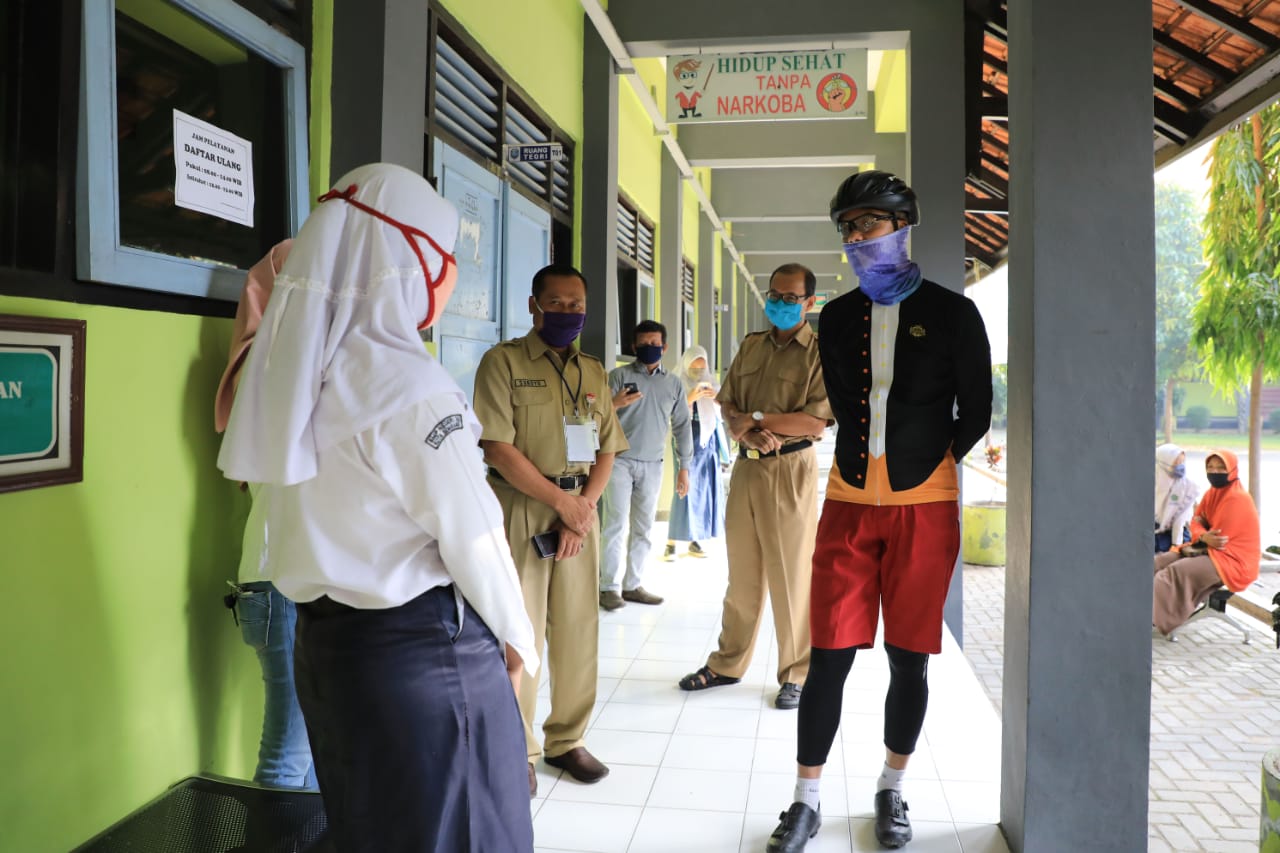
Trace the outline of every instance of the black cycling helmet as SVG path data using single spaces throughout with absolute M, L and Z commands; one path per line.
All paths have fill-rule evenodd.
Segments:
M 919 225 L 920 215 L 916 195 L 908 185 L 893 173 L 872 170 L 854 173 L 842 183 L 830 203 L 830 217 L 833 222 L 838 224 L 840 216 L 850 210 L 864 208 L 904 214 L 908 225 Z

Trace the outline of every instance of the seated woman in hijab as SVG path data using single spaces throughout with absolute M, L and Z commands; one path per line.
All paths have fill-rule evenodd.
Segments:
M 1154 557 L 1153 625 L 1166 635 L 1184 623 L 1201 603 L 1220 585 L 1239 593 L 1257 579 L 1259 573 L 1260 543 L 1259 519 L 1252 498 L 1240 483 L 1237 457 L 1229 451 L 1212 452 L 1206 460 L 1206 474 L 1211 487 L 1196 507 L 1190 523 L 1191 541 Z
M 423 346 L 418 332 L 438 320 L 457 280 L 453 249 L 459 226 L 458 213 L 422 177 L 400 167 L 377 163 L 347 173 L 305 222 L 277 279 L 244 367 L 218 463 L 227 477 L 260 485 L 267 530 L 263 572 L 298 607 L 294 675 L 333 839 L 338 851 L 532 851 L 532 839 L 523 730 L 513 690 L 522 669 L 537 673 L 533 634 L 505 536 L 501 508 L 483 478 L 478 425 L 458 385 Z
M 685 498 L 673 493 L 669 516 L 668 537 L 662 560 L 671 561 L 677 558 L 676 541 L 689 541 L 688 556 L 705 557 L 706 553 L 699 543 L 724 534 L 724 496 L 720 465 L 728 463 L 728 448 L 722 424 L 720 409 L 714 399 L 719 387 L 711 380 L 706 349 L 700 346 L 692 346 L 683 353 L 677 375 L 681 379 L 692 414 L 692 427 L 695 448 L 689 471 L 689 491 Z
M 1156 449 L 1154 522 L 1155 526 L 1154 545 L 1155 554 L 1169 551 L 1174 544 L 1184 544 L 1188 535 L 1188 528 L 1199 492 L 1198 486 L 1186 476 L 1185 453 L 1176 444 L 1163 444 Z

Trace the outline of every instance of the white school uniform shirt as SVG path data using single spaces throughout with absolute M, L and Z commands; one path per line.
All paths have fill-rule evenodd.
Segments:
M 532 628 L 506 538 L 501 507 L 484 479 L 482 455 L 477 443 L 481 429 L 469 406 L 453 393 L 433 396 L 317 454 L 317 476 L 291 486 L 263 485 L 257 500 L 265 505 L 265 574 L 286 597 L 301 603 L 324 597 L 361 609 L 395 608 L 434 588 L 452 583 L 499 640 L 517 650 L 530 674 L 536 673 L 539 665 Z

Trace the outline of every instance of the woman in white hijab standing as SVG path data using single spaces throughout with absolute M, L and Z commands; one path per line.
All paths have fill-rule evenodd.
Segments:
M 705 557 L 706 553 L 699 543 L 722 536 L 724 532 L 724 494 L 720 467 L 728 462 L 728 444 L 723 429 L 719 405 L 714 401 L 719 386 L 712 381 L 705 347 L 693 346 L 684 352 L 676 375 L 681 379 L 692 414 L 694 453 L 689 470 L 689 491 L 685 498 L 673 493 L 669 514 L 668 541 L 662 558 L 667 561 L 676 559 L 676 541 L 689 541 L 688 556 Z
M 483 478 L 477 423 L 460 388 L 425 349 L 417 332 L 439 319 L 456 281 L 457 212 L 422 177 L 398 166 L 376 163 L 347 173 L 305 222 L 279 275 L 243 371 L 218 464 L 227 477 L 260 485 L 267 512 L 263 574 L 298 605 L 294 672 L 334 844 L 341 853 L 532 851 L 523 730 L 512 685 L 538 669 L 532 631 L 505 536 L 501 508 Z
M 1164 444 L 1157 447 L 1155 468 L 1154 545 L 1155 553 L 1163 553 L 1186 540 L 1185 531 L 1189 526 L 1199 493 L 1198 485 L 1186 476 L 1185 454 L 1177 444 Z

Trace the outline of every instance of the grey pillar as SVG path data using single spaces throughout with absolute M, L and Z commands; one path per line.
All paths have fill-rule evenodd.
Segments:
M 719 351 L 717 355 L 719 370 L 726 370 L 731 361 L 733 350 L 733 312 L 735 304 L 736 289 L 734 285 L 734 277 L 733 260 L 722 241 L 721 256 L 721 299 L 720 304 L 728 307 L 729 311 L 720 311 L 717 307 L 717 315 L 720 325 Z
M 609 370 L 618 358 L 617 334 L 619 315 L 616 257 L 618 178 L 617 164 L 618 136 L 619 84 L 612 58 L 593 25 L 584 16 L 583 86 L 584 132 L 582 164 L 581 270 L 590 284 L 586 326 L 580 343 L 585 351 L 600 358 Z
M 425 149 L 428 17 L 426 4 L 410 0 L 335 0 L 332 102 L 333 118 L 331 181 L 357 166 L 373 162 L 395 163 L 422 174 L 425 161 Z
M 1126 853 L 1147 848 L 1151 649 L 1147 615 L 1151 601 L 1150 503 L 1154 352 L 1153 170 L 1151 148 L 1150 17 L 1145 6 L 1101 0 L 1027 0 L 1010 4 L 1011 166 L 1009 501 L 1004 672 L 1002 821 L 1014 851 Z M 1090 42 L 1092 60 L 1082 63 L 1072 46 Z M 1098 204 L 1097 187 L 1106 187 L 1106 204 Z M 1080 557 L 1082 534 L 1089 553 Z
M 657 285 L 659 289 L 659 321 L 668 329 L 668 339 L 672 343 L 664 359 L 664 366 L 671 370 L 678 366 L 682 343 L 679 339 L 681 324 L 681 311 L 680 290 L 683 224 L 683 200 L 684 182 L 669 152 L 664 145 L 661 157 L 660 195 L 661 194 L 658 243 L 659 259 Z
M 699 226 L 699 261 L 697 266 L 695 330 L 695 342 L 707 349 L 709 354 L 712 348 L 716 280 L 714 275 L 715 265 L 715 233 L 709 219 L 701 212 L 698 218 Z

